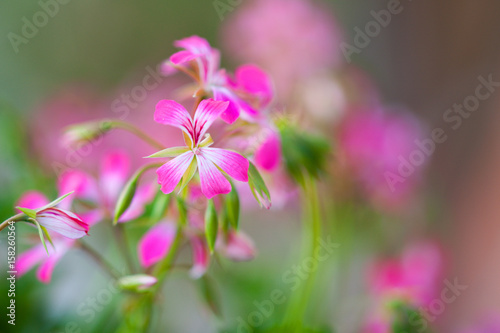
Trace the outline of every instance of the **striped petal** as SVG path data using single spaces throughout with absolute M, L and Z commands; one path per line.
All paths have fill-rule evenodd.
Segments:
M 142 267 L 148 267 L 156 263 L 167 255 L 176 234 L 176 228 L 175 224 L 167 222 L 158 223 L 146 232 L 139 242 L 138 247 L 138 256 Z
M 158 182 L 161 186 L 161 191 L 166 194 L 168 194 L 172 192 L 180 181 L 183 175 L 189 166 L 194 156 L 192 152 L 188 151 L 171 160 L 162 166 L 157 170 Z
M 224 112 L 225 112 L 230 102 L 219 101 L 215 101 L 211 99 L 201 101 L 196 111 L 194 118 L 195 140 L 194 140 L 196 145 L 202 140 L 203 136 L 214 121 Z
M 191 117 L 188 112 L 183 106 L 176 102 L 172 100 L 160 100 L 157 104 L 155 109 L 154 118 L 155 121 L 161 124 L 168 125 L 176 127 L 180 129 L 185 133 L 192 138 L 193 136 L 193 128 L 192 121 Z
M 218 148 L 202 148 L 203 156 L 204 156 L 211 161 L 225 172 L 230 176 L 235 179 L 239 181 L 248 182 L 248 174 L 249 162 L 246 158 L 239 154 L 232 151 L 227 150 Z
M 76 239 L 85 236 L 88 232 L 89 228 L 88 224 L 84 222 L 76 215 L 72 212 L 52 207 L 37 212 L 36 219 L 39 223 L 39 224 L 64 236 L 71 239 Z
M 209 148 L 204 148 L 201 153 L 196 156 L 198 165 L 202 193 L 209 199 L 219 194 L 226 194 L 230 192 L 232 188 L 230 183 L 220 171 L 217 167 L 209 158 L 204 156 L 204 151 Z

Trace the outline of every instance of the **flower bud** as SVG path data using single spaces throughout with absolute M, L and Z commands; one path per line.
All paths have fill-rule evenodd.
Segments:
M 205 214 L 205 234 L 208 246 L 209 246 L 210 252 L 213 252 L 218 232 L 218 219 L 216 210 L 213 201 L 209 199 L 207 207 Z
M 112 125 L 111 121 L 105 120 L 103 121 L 94 121 L 82 123 L 70 126 L 66 128 L 63 136 L 62 140 L 65 145 L 75 146 L 78 144 L 85 144 L 98 139 L 112 129 Z
M 158 282 L 156 277 L 144 274 L 138 274 L 136 275 L 131 275 L 120 278 L 117 283 L 119 287 L 125 290 L 129 290 L 138 292 L 142 292 L 147 290 Z
M 73 239 L 80 238 L 88 234 L 89 227 L 87 223 L 83 222 L 77 215 L 69 211 L 53 207 L 50 207 L 36 212 L 36 220 L 41 226 L 54 231 L 68 238 Z

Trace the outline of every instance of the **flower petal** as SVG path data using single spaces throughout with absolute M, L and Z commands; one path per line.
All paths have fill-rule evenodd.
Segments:
M 247 235 L 242 232 L 230 231 L 228 234 L 227 242 L 220 245 L 221 251 L 226 257 L 234 261 L 245 261 L 252 260 L 255 256 L 256 251 L 255 246 L 253 242 Z
M 268 136 L 256 151 L 254 156 L 256 165 L 262 169 L 266 171 L 270 172 L 276 169 L 280 163 L 281 157 L 281 146 L 280 139 L 277 133 L 273 131 L 274 132 L 270 132 Z
M 196 156 L 198 165 L 202 193 L 209 199 L 216 195 L 221 194 L 226 194 L 230 192 L 232 188 L 230 183 L 220 171 L 217 167 L 209 158 L 204 156 L 204 153 L 201 153 Z M 204 151 L 210 148 L 205 148 L 199 151 Z
M 160 100 L 157 104 L 155 109 L 154 118 L 155 121 L 161 124 L 168 125 L 176 127 L 180 129 L 192 138 L 193 138 L 193 126 L 191 117 L 187 111 L 183 106 L 176 102 L 172 100 Z
M 52 207 L 38 212 L 36 218 L 39 224 L 64 236 L 71 239 L 76 239 L 85 236 L 88 232 L 89 228 L 88 224 L 84 222 L 76 215 L 72 212 Z
M 31 269 L 38 263 L 48 256 L 47 255 L 45 250 L 42 244 L 39 244 L 20 254 L 16 261 L 16 266 L 17 276 L 19 277 L 23 275 Z
M 35 209 L 40 208 L 48 204 L 49 202 L 45 195 L 40 192 L 36 191 L 26 191 L 21 197 L 18 201 L 17 206 L 30 209 Z
M 225 172 L 230 176 L 235 179 L 239 181 L 248 182 L 248 174 L 249 162 L 246 158 L 239 154 L 235 152 L 228 150 L 217 148 L 202 148 L 202 154 Z
M 188 51 L 180 51 L 176 53 L 175 53 L 170 57 L 170 61 L 175 65 L 181 65 L 186 63 L 199 57 L 201 55 L 193 54 L 192 52 Z
M 158 182 L 161 186 L 161 191 L 166 194 L 168 194 L 172 192 L 180 181 L 183 175 L 189 166 L 194 156 L 192 152 L 188 151 L 171 160 L 162 166 L 157 170 L 158 178 Z
M 52 273 L 55 267 L 55 266 L 64 255 L 68 249 L 73 243 L 57 242 L 59 243 L 55 244 L 56 248 L 50 252 L 50 256 L 45 259 L 41 264 L 37 271 L 37 277 L 40 281 L 44 283 L 48 283 L 51 281 Z
M 202 100 L 198 106 L 194 118 L 195 138 L 195 144 L 198 144 L 202 139 L 207 130 L 216 119 L 228 108 L 229 102 L 219 101 L 215 101 L 212 99 Z
M 228 101 L 229 103 L 227 108 L 220 116 L 222 120 L 229 124 L 231 124 L 239 118 L 240 114 L 240 108 L 236 102 L 236 98 L 229 93 L 226 89 L 220 88 L 214 88 L 213 91 L 214 99 L 218 101 Z
M 70 209 L 72 202 L 75 197 L 80 198 L 87 199 L 96 202 L 99 200 L 97 186 L 94 179 L 91 176 L 84 172 L 79 170 L 71 170 L 62 174 L 59 180 L 58 185 L 58 190 L 59 194 L 63 194 L 71 192 L 74 192 L 74 196 L 62 201 L 58 206 L 63 209 Z
M 207 40 L 203 38 L 196 35 L 191 36 L 174 42 L 174 46 L 178 47 L 179 48 L 183 48 L 197 54 L 205 53 L 211 49 L 210 45 Z
M 235 72 L 236 79 L 238 88 L 242 89 L 249 93 L 258 97 L 264 107 L 269 104 L 273 96 L 272 82 L 267 73 L 265 72 L 257 66 L 253 65 L 244 65 L 237 68 Z
M 160 222 L 147 231 L 138 243 L 138 255 L 141 265 L 146 268 L 154 264 L 166 256 L 171 246 L 176 234 L 176 228 L 175 224 L 167 222 Z
M 192 279 L 197 279 L 204 275 L 208 268 L 210 256 L 207 246 L 205 242 L 200 236 L 194 236 L 190 238 L 192 248 L 193 256 L 193 265 L 190 271 L 190 275 Z
M 104 203 L 109 207 L 113 207 L 117 199 L 127 180 L 130 168 L 130 160 L 128 155 L 122 151 L 113 151 L 106 154 L 104 158 L 101 166 L 100 183 L 100 187 L 106 202 Z

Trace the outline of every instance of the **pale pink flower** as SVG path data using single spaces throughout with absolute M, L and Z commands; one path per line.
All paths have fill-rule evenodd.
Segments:
M 254 259 L 256 252 L 255 246 L 252 240 L 244 233 L 240 231 L 230 230 L 226 236 L 221 234 L 218 238 L 217 243 L 217 248 L 220 253 L 224 256 L 234 261 L 248 261 Z
M 141 265 L 146 268 L 156 263 L 162 259 L 167 255 L 175 237 L 177 228 L 174 223 L 166 221 L 167 222 L 159 222 L 146 232 L 138 243 L 138 255 Z
M 18 256 L 16 263 L 17 276 L 20 277 L 33 268 L 35 265 L 40 264 L 40 265 L 36 273 L 37 279 L 44 283 L 49 283 L 51 279 L 52 273 L 54 268 L 57 263 L 74 244 L 74 240 L 56 236 L 51 239 L 53 239 L 54 247 L 50 246 L 52 245 L 47 246 L 48 256 L 43 244 L 38 244 Z
M 85 200 L 94 205 L 86 210 L 80 215 L 85 217 L 89 224 L 95 224 L 114 211 L 116 202 L 128 179 L 131 174 L 130 169 L 130 161 L 128 155 L 120 150 L 115 151 L 108 151 L 102 160 L 99 175 L 97 179 L 85 172 L 80 170 L 73 170 L 65 172 L 59 179 L 58 187 L 61 193 L 74 191 L 74 197 L 64 203 L 64 207 L 71 208 L 72 200 L 76 199 Z M 138 186 L 136 192 L 128 209 L 123 213 L 118 222 L 127 222 L 140 216 L 144 211 L 145 205 L 152 200 L 155 192 L 153 184 L 147 183 Z
M 36 211 L 36 220 L 40 225 L 65 237 L 72 239 L 80 238 L 88 234 L 89 226 L 86 222 L 82 221 L 80 217 L 68 210 L 54 207 L 43 207 L 48 204 L 47 198 L 41 193 L 34 191 L 29 191 L 19 199 L 17 207 L 32 209 Z
M 203 237 L 198 235 L 193 235 L 190 237 L 190 241 L 192 249 L 193 265 L 190 271 L 190 275 L 192 279 L 197 279 L 201 277 L 205 274 L 208 269 L 210 262 L 210 255 L 208 247 Z
M 327 8 L 316 6 L 313 1 L 305 0 L 253 0 L 245 4 L 231 16 L 223 27 L 222 33 L 223 41 L 229 52 L 239 61 L 255 63 L 270 73 L 276 83 L 280 100 L 286 100 L 297 82 L 308 76 L 322 72 L 340 64 L 342 57 L 339 46 L 342 36 L 339 27 Z
M 192 36 L 175 42 L 174 45 L 184 49 L 172 55 L 169 60 L 163 63 L 161 67 L 164 74 L 169 75 L 178 70 L 188 74 L 197 82 L 198 86 L 195 96 L 211 95 L 215 101 L 229 101 L 228 107 L 220 116 L 226 123 L 233 123 L 241 114 L 247 121 L 252 121 L 259 116 L 259 110 L 268 105 L 272 98 L 272 83 L 266 73 L 256 66 L 252 65 L 247 65 L 239 67 L 234 78 L 227 74 L 225 70 L 220 68 L 220 52 L 216 49 L 212 48 L 206 40 L 198 36 Z
M 204 99 L 198 106 L 193 119 L 182 105 L 170 100 L 162 100 L 157 105 L 154 117 L 157 122 L 179 128 L 184 132 L 188 147 L 179 147 L 182 153 L 165 164 L 157 170 L 158 180 L 162 191 L 167 194 L 173 192 L 179 182 L 196 158 L 196 163 L 192 167 L 198 167 L 202 193 L 208 198 L 221 194 L 225 194 L 231 192 L 231 185 L 219 168 L 233 178 L 239 181 L 247 182 L 249 163 L 247 159 L 239 154 L 228 150 L 209 147 L 212 143 L 209 137 L 204 138 L 206 132 L 212 123 L 226 110 L 229 103 Z

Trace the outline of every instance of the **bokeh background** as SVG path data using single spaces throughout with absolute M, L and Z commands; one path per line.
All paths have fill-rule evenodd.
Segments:
M 111 105 L 115 98 L 135 85 L 147 74 L 147 68 L 154 68 L 175 51 L 172 41 L 195 34 L 202 36 L 225 52 L 224 35 L 231 17 L 251 5 L 252 0 L 232 1 L 231 10 L 220 17 L 212 0 L 159 1 L 69 1 L 16 53 L 7 37 L 10 32 L 20 34 L 24 17 L 30 17 L 41 8 L 39 2 L 6 0 L 0 4 L 0 184 L 0 215 L 6 218 L 12 214 L 15 201 L 26 189 L 38 189 L 55 196 L 53 161 L 68 155 L 57 146 L 57 131 L 70 122 L 112 116 Z M 449 139 L 437 147 L 428 164 L 417 203 L 402 211 L 380 216 L 381 221 L 365 220 L 362 209 L 350 220 L 343 220 L 339 212 L 337 224 L 351 224 L 346 232 L 354 233 L 347 246 L 341 233 L 335 240 L 341 244 L 340 262 L 325 281 L 324 307 L 310 309 L 321 321 L 336 326 L 338 332 L 358 332 L 366 306 L 364 301 L 365 266 L 374 258 L 400 248 L 417 233 L 429 235 L 441 243 L 446 252 L 447 278 L 457 277 L 470 287 L 446 309 L 436 322 L 438 332 L 456 332 L 477 322 L 490 313 L 500 315 L 500 176 L 499 94 L 494 92 L 456 131 L 448 131 Z M 414 0 L 402 2 L 403 10 L 358 54 L 353 55 L 351 64 L 370 77 L 383 103 L 411 111 L 429 129 L 447 126 L 442 118 L 445 111 L 474 92 L 480 75 L 500 80 L 499 2 L 493 0 L 461 1 Z M 197 299 L 197 286 L 177 272 L 167 285 L 162 320 L 166 332 L 233 332 L 238 317 L 253 311 L 252 301 L 266 299 L 273 288 L 280 288 L 281 276 L 290 266 L 300 238 L 299 214 L 291 207 L 280 210 L 252 211 L 244 215 L 242 223 L 255 240 L 260 254 L 255 261 L 216 269 L 214 277 L 223 305 L 226 301 L 235 306 L 222 307 L 223 319 L 215 319 Z M 78 306 L 107 286 L 109 279 L 87 258 L 76 250 L 59 266 L 51 285 L 41 285 L 31 273 L 17 282 L 17 324 L 14 330 L 1 319 L 1 332 L 65 332 L 67 323 L 74 321 L 81 332 L 109 332 L 116 323 L 120 298 L 116 297 L 88 322 L 77 311 Z M 314 1 L 335 18 L 339 42 L 353 43 L 356 27 L 362 27 L 373 18 L 369 11 L 387 8 L 387 1 L 325 1 Z M 175 82 L 165 79 L 159 87 L 148 94 L 147 100 L 132 109 L 131 120 L 166 138 L 170 135 L 151 122 L 155 101 L 167 97 Z M 110 136 L 110 146 L 125 146 L 130 138 Z M 238 64 L 237 58 L 223 55 L 223 64 L 232 69 Z M 94 234 L 92 243 L 98 245 L 106 240 L 106 234 Z M 2 308 L 7 304 L 6 285 L 2 278 Z M 99 151 L 95 151 L 88 159 L 98 158 Z M 390 246 L 381 245 L 375 240 L 389 242 Z M 338 44 L 339 59 L 344 60 Z M 2 255 L 2 268 L 7 257 Z

